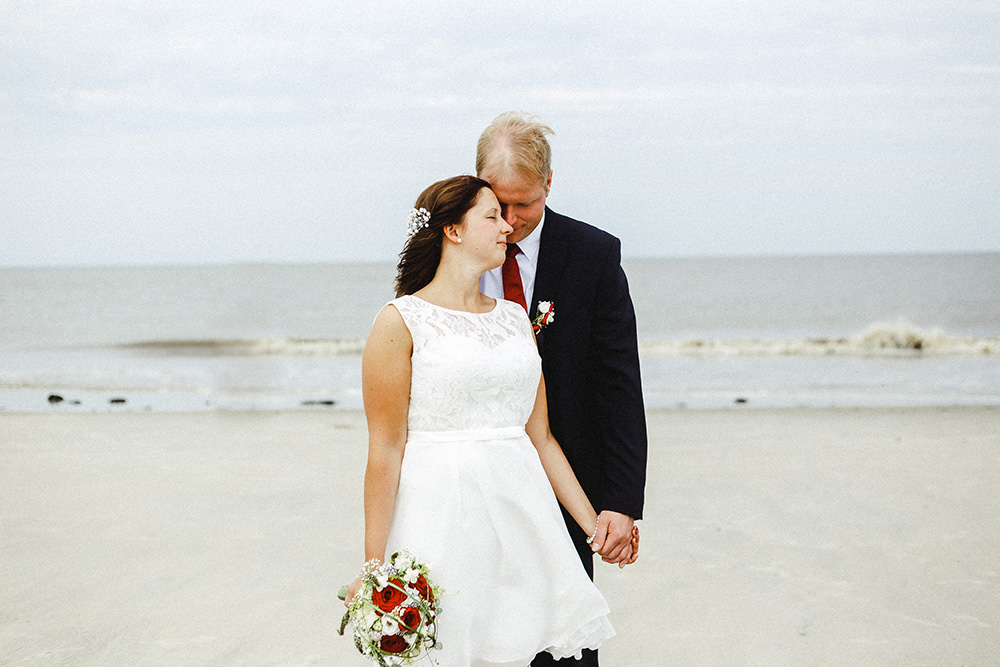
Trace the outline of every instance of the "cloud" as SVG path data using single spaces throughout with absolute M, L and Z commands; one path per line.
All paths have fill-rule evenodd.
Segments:
M 266 220 L 277 216 L 298 230 L 329 218 L 333 236 L 398 215 L 428 181 L 471 168 L 474 137 L 502 109 L 535 112 L 555 127 L 560 194 L 600 219 L 617 221 L 622 209 L 634 220 L 667 206 L 693 228 L 740 223 L 744 238 L 766 228 L 774 208 L 799 201 L 794 212 L 863 227 L 867 212 L 888 210 L 878 192 L 894 192 L 898 202 L 914 202 L 907 215 L 961 221 L 996 209 L 994 190 L 980 187 L 1000 156 L 1000 68 L 996 59 L 997 2 L 949 0 L 824 1 L 816 0 L 683 0 L 612 5 L 594 0 L 478 4 L 439 0 L 356 4 L 251 0 L 15 0 L 0 5 L 0 172 L 18 201 L 0 213 L 0 224 L 31 230 L 63 216 L 83 216 L 90 224 L 127 225 L 137 210 L 165 236 L 191 227 L 193 219 L 254 220 L 260 249 L 283 242 Z M 823 198 L 815 187 L 831 174 L 851 188 Z M 620 232 L 643 237 L 639 221 Z M 390 235 L 373 225 L 373 238 Z
M 979 75 L 993 77 L 1000 75 L 1000 65 L 971 64 L 969 65 L 957 65 L 940 67 L 939 70 L 945 72 L 956 74 L 960 74 Z
M 126 2 L 113 0 L 109 2 L 46 2 L 22 3 L 19 11 L 9 7 L 6 24 L 0 35 L 0 50 L 53 63 L 82 64 L 129 73 L 162 66 L 224 68 L 249 78 L 277 63 L 302 63 L 309 64 L 347 62 L 375 51 L 385 37 L 376 31 L 366 32 L 364 19 L 351 6 L 304 2 L 291 5 L 255 2 Z
M 287 98 L 271 100 L 245 96 L 232 96 L 208 97 L 189 95 L 157 85 L 146 85 L 115 89 L 105 89 L 70 91 L 61 91 L 53 96 L 72 109 L 86 113 L 97 113 L 111 111 L 169 112 L 176 114 L 196 114 L 250 116 L 255 115 L 292 114 L 299 108 L 297 102 Z

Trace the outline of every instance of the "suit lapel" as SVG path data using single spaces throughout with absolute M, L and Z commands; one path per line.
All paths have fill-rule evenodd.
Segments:
M 554 301 L 561 287 L 562 270 L 568 250 L 567 244 L 568 240 L 565 235 L 565 224 L 561 216 L 546 207 L 545 220 L 540 241 L 539 252 L 532 298 L 529 306 L 529 310 L 532 317 L 539 301 L 543 300 Z
M 562 285 L 563 268 L 568 251 L 569 240 L 566 234 L 566 226 L 563 218 L 546 207 L 545 220 L 540 241 L 538 260 L 532 298 L 529 304 L 529 316 L 534 319 L 539 301 L 552 301 L 558 312 L 559 296 Z M 539 352 L 544 356 L 545 344 L 545 329 L 541 329 L 536 335 Z

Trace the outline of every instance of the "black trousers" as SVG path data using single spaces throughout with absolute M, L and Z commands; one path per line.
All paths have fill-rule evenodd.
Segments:
M 571 666 L 598 667 L 598 659 L 596 651 L 585 649 L 581 660 L 576 660 L 572 658 L 557 661 L 553 659 L 551 655 L 547 653 L 539 654 L 531 663 L 531 667 L 545 667 L 552 666 L 567 667 Z

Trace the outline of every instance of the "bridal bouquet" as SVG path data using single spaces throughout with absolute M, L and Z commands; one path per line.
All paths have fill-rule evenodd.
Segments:
M 353 625 L 353 637 L 358 650 L 382 667 L 399 667 L 419 658 L 427 650 L 440 647 L 436 640 L 438 615 L 441 611 L 436 600 L 443 592 L 431 583 L 426 566 L 415 559 L 408 552 L 395 552 L 387 563 L 363 570 L 361 585 L 344 615 L 339 632 L 342 636 L 348 624 Z M 341 592 L 341 599 L 346 598 L 346 587 Z

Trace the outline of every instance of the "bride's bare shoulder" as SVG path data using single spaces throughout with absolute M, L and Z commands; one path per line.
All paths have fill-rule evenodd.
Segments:
M 395 302 L 389 302 L 376 314 L 372 326 L 372 334 L 379 332 L 408 331 L 402 314 L 399 308 Z

